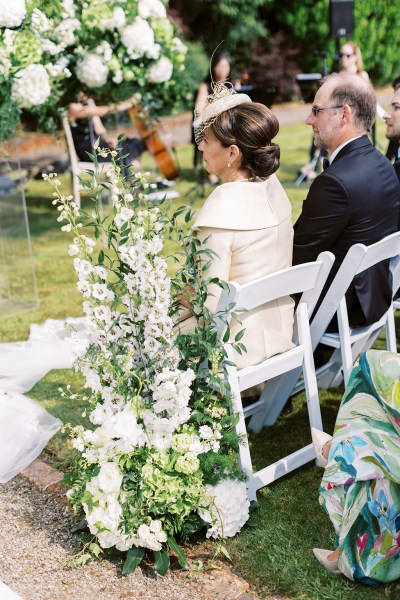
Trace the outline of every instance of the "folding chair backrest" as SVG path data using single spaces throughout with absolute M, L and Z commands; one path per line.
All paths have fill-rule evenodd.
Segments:
M 400 270 L 398 266 L 400 251 L 400 232 L 396 232 L 374 244 L 369 246 L 358 244 L 353 245 L 349 250 L 331 285 L 328 290 L 310 326 L 313 349 L 315 349 L 330 323 L 353 280 L 356 275 L 384 260 L 392 259 L 391 268 L 393 274 L 396 281 L 400 278 Z
M 288 268 L 240 286 L 235 282 L 229 282 L 227 290 L 223 290 L 220 297 L 214 322 L 222 336 L 227 326 L 224 317 L 228 305 L 235 304 L 234 310 L 244 310 L 248 311 L 283 297 L 303 293 L 302 300 L 306 305 L 308 314 L 311 315 L 334 260 L 334 255 L 329 252 L 322 252 L 316 262 L 308 263 Z M 231 316 L 227 316 L 228 323 Z

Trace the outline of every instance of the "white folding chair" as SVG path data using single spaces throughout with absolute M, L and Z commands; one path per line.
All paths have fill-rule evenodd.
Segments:
M 241 392 L 265 381 L 297 368 L 303 369 L 310 426 L 322 429 L 317 385 L 315 375 L 309 328 L 310 307 L 316 288 L 321 290 L 334 260 L 332 253 L 323 253 L 316 262 L 289 268 L 241 286 L 235 282 L 229 282 L 229 291 L 223 291 L 219 301 L 214 323 L 223 339 L 229 317 L 225 318 L 227 307 L 234 302 L 235 310 L 241 309 L 250 310 L 282 297 L 309 291 L 309 297 L 305 293 L 297 308 L 295 315 L 296 332 L 294 337 L 298 341 L 292 349 L 267 359 L 259 364 L 239 370 L 233 365 L 227 367 L 228 379 L 232 391 L 234 411 L 240 416 L 235 431 L 246 441 L 240 445 L 239 460 L 241 467 L 248 476 L 248 496 L 250 500 L 256 499 L 257 490 L 296 468 L 315 458 L 315 453 L 311 443 L 256 472 L 253 471 L 245 421 L 246 417 L 263 410 L 265 402 L 261 399 L 244 409 L 241 400 Z M 229 361 L 234 364 L 233 346 L 228 342 L 225 347 Z
M 320 342 L 335 349 L 333 354 L 328 363 L 319 369 L 317 375 L 320 388 L 334 387 L 340 384 L 343 378 L 347 385 L 354 362 L 359 354 L 368 350 L 375 341 L 384 327 L 386 328 L 386 346 L 389 351 L 397 352 L 392 305 L 379 320 L 365 327 L 350 328 L 349 323 L 345 294 L 355 276 L 384 260 L 390 260 L 390 270 L 392 274 L 392 296 L 399 287 L 400 269 L 400 231 L 391 235 L 372 245 L 368 246 L 357 244 L 351 247 L 344 260 L 321 305 L 310 326 L 314 350 L 317 344 L 314 340 L 320 339 Z M 325 333 L 327 327 L 335 312 L 337 313 L 338 327 L 338 333 Z
M 94 164 L 90 161 L 83 161 L 78 158 L 75 147 L 71 131 L 71 127 L 67 116 L 62 116 L 62 123 L 67 145 L 70 162 L 71 172 L 71 179 L 72 191 L 75 202 L 79 208 L 81 204 L 80 197 L 80 183 L 79 176 L 88 171 L 94 171 Z M 112 165 L 111 161 L 99 163 L 99 171 L 105 171 Z
M 386 349 L 397 352 L 394 323 L 393 306 L 389 307 L 388 311 L 376 322 L 368 326 L 360 328 L 350 328 L 349 324 L 345 294 L 356 275 L 383 260 L 389 259 L 392 276 L 393 296 L 400 285 L 400 232 L 397 232 L 368 247 L 362 244 L 357 244 L 351 247 L 326 294 L 311 323 L 310 329 L 313 352 L 320 342 L 332 347 L 334 351 L 328 362 L 316 370 L 318 385 L 322 390 L 339 385 L 343 378 L 347 384 L 353 364 L 359 354 L 368 350 L 376 340 L 383 328 L 386 327 Z M 257 432 L 265 425 L 272 425 L 290 396 L 304 388 L 304 382 L 299 378 L 302 370 L 298 369 L 274 381 L 274 387 L 270 392 L 272 409 L 266 415 L 263 423 L 258 419 L 250 423 L 250 428 Z M 339 333 L 326 333 L 327 328 L 336 312 L 337 313 Z

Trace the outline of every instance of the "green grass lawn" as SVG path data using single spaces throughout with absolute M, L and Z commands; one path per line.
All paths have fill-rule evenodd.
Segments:
M 400 597 L 400 584 L 394 584 L 377 589 L 368 588 L 327 573 L 313 557 L 311 547 L 331 548 L 333 543 L 333 527 L 318 503 L 318 485 L 323 471 L 310 464 L 258 492 L 259 507 L 252 516 L 252 526 L 245 527 L 242 532 L 227 543 L 234 569 L 249 581 L 260 596 L 266 598 L 273 594 L 283 597 L 322 600 L 355 600 Z M 51 204 L 51 190 L 47 184 L 32 180 L 27 183 L 27 201 L 40 304 L 37 310 L 0 319 L 0 342 L 28 339 L 30 323 L 41 323 L 48 318 L 62 319 L 81 315 L 81 298 L 77 291 L 71 259 L 67 253 L 70 234 L 61 233 L 56 218 L 58 213 Z M 294 400 L 294 411 L 280 418 L 275 426 L 262 431 L 260 435 L 251 438 L 255 466 L 260 467 L 310 442 L 310 438 L 304 394 L 299 394 Z M 307 191 L 307 184 L 293 185 L 300 166 L 307 162 L 311 136 L 310 128 L 303 125 L 282 127 L 278 140 L 281 145 L 281 168 L 278 175 L 285 187 L 293 206 L 293 221 L 297 218 Z M 69 383 L 75 391 L 83 386 L 83 379 L 74 371 L 52 371 L 28 394 L 61 420 L 75 424 L 86 421 L 82 416 L 83 405 L 60 397 L 58 388 Z M 182 174 L 175 186 L 182 196 L 175 201 L 176 205 L 189 203 L 198 208 L 211 189 L 208 185 L 200 186 L 191 167 L 192 147 L 182 146 L 177 149 Z M 73 454 L 63 433 L 59 433 L 49 442 L 43 458 L 58 468 L 66 470 Z M 320 394 L 324 427 L 326 431 L 332 432 L 342 390 L 324 391 Z M 378 126 L 378 139 L 384 148 L 383 126 Z M 70 178 L 66 175 L 62 177 L 67 192 Z M 143 167 L 151 169 L 151 161 L 148 156 Z M 90 207 L 90 200 L 83 196 L 83 206 Z

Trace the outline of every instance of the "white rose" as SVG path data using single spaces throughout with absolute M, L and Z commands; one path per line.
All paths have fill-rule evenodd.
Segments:
M 18 71 L 12 84 L 11 93 L 12 100 L 21 108 L 29 108 L 43 104 L 50 95 L 51 92 L 49 76 L 44 66 L 39 64 L 32 64 L 27 67 Z
M 152 83 L 162 83 L 169 80 L 171 78 L 173 71 L 173 65 L 170 60 L 166 57 L 162 57 L 158 62 L 150 67 L 149 72 L 149 81 Z
M 25 0 L 0 0 L 0 27 L 12 28 L 19 27 L 26 15 L 26 11 Z
M 99 486 L 105 494 L 119 493 L 122 482 L 122 475 L 119 468 L 116 464 L 111 462 L 107 462 L 101 466 L 100 471 L 98 475 Z

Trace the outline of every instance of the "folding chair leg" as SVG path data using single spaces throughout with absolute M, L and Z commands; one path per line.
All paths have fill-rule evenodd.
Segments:
M 232 366 L 227 366 L 227 372 L 228 380 L 231 386 L 233 401 L 233 411 L 239 415 L 239 420 L 235 428 L 237 435 L 241 437 L 242 441 L 239 447 L 239 463 L 240 467 L 248 477 L 248 481 L 246 483 L 248 491 L 248 497 L 250 501 L 257 499 L 256 494 L 257 488 L 254 481 L 253 470 L 245 421 L 241 399 L 240 391 L 236 374 L 236 367 Z M 227 352 L 229 361 L 234 363 L 234 358 L 232 348 L 228 345 Z
M 75 204 L 76 203 L 79 208 L 81 207 L 80 190 L 80 184 L 78 176 L 71 174 L 72 180 L 72 189 L 74 200 Z
M 395 323 L 393 305 L 390 306 L 387 316 L 386 327 L 386 348 L 392 352 L 397 352 L 397 344 L 395 328 Z

